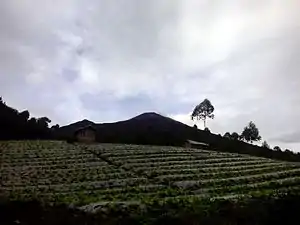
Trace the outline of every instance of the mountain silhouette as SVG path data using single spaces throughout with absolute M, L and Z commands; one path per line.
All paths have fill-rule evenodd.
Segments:
M 300 154 L 295 154 L 287 152 L 278 152 L 240 141 L 233 140 L 205 131 L 192 127 L 170 118 L 166 117 L 154 112 L 146 112 L 130 119 L 113 123 L 102 123 L 98 124 L 85 119 L 60 128 L 56 131 L 54 135 L 56 139 L 68 140 L 74 137 L 74 133 L 76 130 L 86 126 L 92 125 L 97 130 L 96 137 L 97 141 L 103 143 L 118 143 L 131 144 L 158 145 L 183 146 L 187 139 L 202 142 L 209 144 L 209 149 L 218 151 L 238 153 L 283 160 L 292 161 L 300 161 Z
M 94 126 L 97 130 L 96 138 L 98 142 L 141 144 L 164 145 L 183 145 L 186 139 L 193 139 L 199 141 L 206 141 L 208 133 L 189 126 L 180 122 L 153 112 L 146 112 L 130 119 L 113 123 L 107 123 L 97 124 L 88 120 L 84 120 L 62 127 L 57 131 L 57 135 L 61 138 L 70 138 L 76 130 L 89 125 Z

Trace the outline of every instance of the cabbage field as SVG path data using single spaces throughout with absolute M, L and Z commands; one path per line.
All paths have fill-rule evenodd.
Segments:
M 227 199 L 246 198 L 253 195 L 266 195 L 291 191 L 298 192 L 300 188 L 300 166 L 297 164 L 244 155 L 204 150 L 173 147 L 102 144 L 89 145 L 77 144 L 73 145 L 58 141 L 12 141 L 8 142 L 0 142 L 1 183 L 0 188 L 0 195 L 12 199 L 38 199 L 47 202 L 61 202 L 78 206 L 92 207 L 98 205 L 114 202 L 119 202 L 129 204 L 141 204 L 148 201 L 166 201 L 172 199 L 184 199 L 201 198 L 218 199 L 222 198 Z

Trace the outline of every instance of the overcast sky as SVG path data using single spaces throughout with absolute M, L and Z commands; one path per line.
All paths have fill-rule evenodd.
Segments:
M 28 109 L 33 116 L 48 116 L 53 122 L 63 125 L 86 118 L 98 122 L 111 122 L 130 118 L 146 111 L 154 111 L 191 125 L 190 114 L 196 104 L 200 103 L 204 98 L 209 98 L 215 107 L 215 119 L 207 123 L 213 133 L 240 132 L 250 120 L 254 121 L 260 130 L 263 138 L 273 146 L 278 144 L 283 148 L 290 148 L 295 151 L 300 151 L 300 128 L 299 124 L 300 106 L 300 0 L 128 0 L 0 0 L 0 94 L 8 104 L 20 110 Z

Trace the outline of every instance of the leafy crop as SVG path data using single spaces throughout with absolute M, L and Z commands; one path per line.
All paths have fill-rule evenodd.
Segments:
M 171 147 L 101 144 L 95 145 L 69 144 L 57 141 L 11 141 L 9 142 L 0 142 L 0 163 L 1 184 L 0 191 L 1 195 L 15 200 L 26 199 L 37 199 L 48 202 L 58 202 L 79 205 L 101 204 L 122 202 L 129 205 L 134 204 L 161 204 L 161 202 L 195 201 L 195 199 L 236 199 L 260 195 L 271 195 L 289 192 L 298 193 L 300 189 L 300 165 L 245 155 L 229 153 L 222 153 L 206 150 Z

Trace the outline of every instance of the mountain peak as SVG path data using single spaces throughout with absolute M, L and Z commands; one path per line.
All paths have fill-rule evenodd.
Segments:
M 143 113 L 131 119 L 143 119 L 156 118 L 161 117 L 163 116 L 159 114 L 154 112 L 147 112 Z
M 89 120 L 85 119 L 83 120 L 82 120 L 74 124 L 80 124 L 82 126 L 86 126 L 95 124 L 95 123 Z
M 87 119 L 82 119 L 84 120 L 80 121 L 81 122 L 89 123 L 93 123 L 93 122 Z

